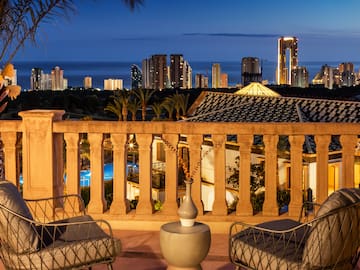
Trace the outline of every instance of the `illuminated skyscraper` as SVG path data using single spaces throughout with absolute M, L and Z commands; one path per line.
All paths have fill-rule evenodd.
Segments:
M 167 64 L 166 55 L 153 55 L 152 58 L 152 63 L 150 71 L 150 75 L 153 79 L 151 88 L 154 89 L 161 90 L 166 88 L 167 80 Z
M 228 88 L 228 74 L 226 73 L 221 73 L 221 88 Z
M 93 88 L 92 87 L 92 77 L 88 76 L 87 75 L 84 79 L 84 88 L 87 89 Z
M 277 84 L 287 84 L 291 85 L 291 72 L 298 64 L 298 39 L 295 37 L 282 37 L 278 39 L 278 54 L 277 75 L 276 73 Z M 287 50 L 289 50 L 289 60 L 287 64 Z
M 309 85 L 309 75 L 307 69 L 304 67 L 296 66 L 298 67 L 294 67 L 291 71 L 291 86 L 294 87 L 307 88 Z
M 152 86 L 152 73 L 150 72 L 152 64 L 152 60 L 151 58 L 149 59 L 144 59 L 142 62 L 142 86 L 147 89 L 150 89 Z
M 253 57 L 246 57 L 242 58 L 242 65 L 241 63 L 242 71 L 241 69 L 242 84 L 245 86 L 251 83 L 252 82 L 261 82 L 262 80 L 262 71 L 260 62 L 259 58 Z
M 41 68 L 33 68 L 31 72 L 30 85 L 30 89 L 33 90 L 42 90 L 42 76 L 43 72 Z
M 184 79 L 183 84 L 183 88 L 186 89 L 191 89 L 192 87 L 192 69 L 189 63 L 190 62 L 184 61 L 183 76 Z
M 354 71 L 354 64 L 350 62 L 345 62 L 347 63 L 342 63 L 339 65 L 340 81 L 340 85 L 343 86 L 348 87 L 357 85 L 356 84 L 356 75 Z
M 201 88 L 199 89 L 208 88 L 208 77 L 202 74 L 196 74 L 195 77 L 195 88 Z
M 184 88 L 184 59 L 182 54 L 171 54 L 170 57 L 170 79 L 171 87 L 176 88 Z
M 221 86 L 221 68 L 219 63 L 214 63 L 212 66 L 212 88 L 220 88 Z
M 140 69 L 137 65 L 132 65 L 131 68 L 131 88 L 134 89 L 138 89 L 142 87 L 142 73 Z
M 123 88 L 123 80 L 121 79 L 113 79 L 109 78 L 104 80 L 104 90 L 122 90 Z
M 63 90 L 64 88 L 64 84 L 63 71 L 60 67 L 56 66 L 51 72 L 51 85 L 52 85 L 51 89 L 54 90 Z

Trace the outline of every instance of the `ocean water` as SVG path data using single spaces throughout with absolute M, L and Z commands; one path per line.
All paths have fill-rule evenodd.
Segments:
M 68 79 L 68 85 L 75 87 L 83 86 L 83 78 L 87 76 L 92 76 L 93 87 L 102 89 L 103 85 L 104 79 L 112 78 L 123 79 L 124 83 L 124 87 L 129 88 L 131 84 L 130 69 L 132 64 L 137 64 L 141 69 L 141 63 L 137 62 L 96 62 L 92 61 L 84 62 L 64 61 L 60 62 L 50 61 L 45 62 L 15 62 L 14 65 L 17 70 L 18 84 L 25 90 L 30 89 L 30 83 L 31 69 L 35 67 L 41 68 L 46 73 L 50 73 L 53 68 L 57 66 L 64 70 L 64 77 Z M 219 62 L 221 67 L 222 72 L 227 73 L 228 77 L 229 85 L 233 86 L 241 82 L 241 62 L 232 61 L 234 62 Z M 198 73 L 207 74 L 209 78 L 209 85 L 211 85 L 211 72 L 212 62 L 207 62 L 189 61 L 193 71 L 193 86 L 195 75 Z M 335 67 L 340 64 L 337 62 L 315 62 L 300 62 L 299 65 L 304 66 L 308 69 L 310 81 L 320 70 L 322 65 L 326 64 Z M 263 78 L 271 83 L 275 83 L 276 62 L 263 60 L 262 62 Z M 354 62 L 354 63 L 357 72 L 360 65 L 360 62 Z

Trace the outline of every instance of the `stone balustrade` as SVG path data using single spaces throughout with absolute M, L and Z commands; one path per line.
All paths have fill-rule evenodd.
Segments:
M 290 148 L 286 152 L 289 175 L 290 204 L 287 211 L 284 215 L 296 218 L 303 202 L 304 190 L 309 187 L 309 173 L 316 171 L 316 181 L 313 195 L 317 202 L 322 202 L 329 194 L 329 164 L 332 158 L 338 165 L 337 188 L 358 186 L 360 181 L 359 155 L 357 148 L 360 125 L 348 123 L 208 123 L 158 121 L 145 122 L 83 121 L 62 120 L 63 111 L 50 111 L 37 110 L 20 112 L 21 120 L 2 120 L 0 125 L 1 139 L 3 143 L 5 174 L 5 178 L 19 185 L 20 167 L 23 178 L 23 197 L 34 198 L 55 196 L 64 193 L 80 193 L 80 137 L 86 133 L 90 148 L 90 168 L 91 172 L 90 191 L 90 199 L 87 209 L 89 213 L 97 217 L 107 219 L 122 228 L 133 228 L 136 221 L 140 224 L 172 221 L 177 219 L 177 209 L 179 200 L 178 175 L 180 143 L 188 148 L 188 157 L 189 171 L 193 179 L 192 195 L 199 212 L 198 220 L 205 222 L 231 222 L 237 220 L 252 222 L 279 217 L 279 208 L 277 202 L 277 192 L 279 185 L 279 155 L 278 144 L 280 135 L 287 135 Z M 163 147 L 165 159 L 165 180 L 163 205 L 160 211 L 155 211 L 152 190 L 152 164 L 154 160 L 154 151 L 161 151 L 154 148 L 154 138 L 162 138 L 174 148 Z M 139 198 L 136 210 L 130 210 L 127 198 L 127 167 L 129 134 L 134 134 L 138 148 L 139 182 Z M 252 157 L 255 153 L 265 161 L 265 197 L 262 211 L 254 214 L 251 202 L 250 182 Z M 226 173 L 228 144 L 239 155 L 239 188 L 231 191 L 237 195 L 238 199 L 235 211 L 229 211 L 226 201 Z M 211 211 L 205 211 L 203 201 L 203 180 L 200 165 L 202 161 L 202 146 L 206 143 L 212 147 L 213 186 L 213 205 Z M 104 194 L 104 134 L 109 137 L 112 147 L 114 169 L 113 174 L 113 200 L 108 210 Z M 304 142 L 307 135 L 315 136 L 313 140 L 316 145 L 316 153 L 304 153 Z M 333 134 L 340 137 L 341 148 L 334 151 L 328 149 Z M 254 135 L 262 135 L 263 144 L 259 147 L 253 145 Z M 305 154 L 313 161 L 311 167 L 305 159 Z M 229 143 L 227 139 L 230 134 L 237 139 Z M 64 169 L 66 173 L 66 185 L 63 180 Z

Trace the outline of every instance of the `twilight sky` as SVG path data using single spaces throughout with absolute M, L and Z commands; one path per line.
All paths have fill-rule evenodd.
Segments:
M 119 0 L 76 0 L 76 13 L 69 18 L 58 18 L 40 27 L 37 47 L 27 44 L 25 49 L 19 52 L 15 60 L 25 61 L 44 60 L 135 61 L 139 62 L 153 54 L 162 53 L 182 53 L 188 61 L 240 61 L 243 56 L 255 56 L 265 60 L 275 61 L 277 52 L 277 37 L 282 36 L 297 36 L 299 40 L 299 61 L 353 61 L 360 60 L 360 25 L 359 20 L 360 0 L 354 0 L 201 0 L 145 0 L 144 6 L 132 12 Z

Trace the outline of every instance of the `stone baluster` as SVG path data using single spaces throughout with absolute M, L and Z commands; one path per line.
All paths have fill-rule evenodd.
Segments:
M 240 161 L 239 168 L 239 189 L 238 194 L 239 200 L 237 204 L 236 211 L 236 215 L 247 216 L 253 216 L 253 208 L 251 202 L 250 186 L 251 172 L 251 149 L 253 142 L 253 135 L 237 135 L 237 139 L 239 146 Z
M 289 215 L 298 217 L 302 207 L 303 201 L 303 184 L 302 186 L 303 178 L 303 166 L 302 168 L 303 151 L 304 135 L 292 135 L 294 136 L 289 136 L 289 140 L 291 148 L 290 147 L 291 163 L 291 177 L 290 175 L 291 186 L 290 188 L 291 190 L 289 210 Z
M 66 173 L 67 171 L 66 189 L 68 194 L 80 194 L 80 184 L 79 180 L 80 176 L 80 170 L 79 147 L 79 133 L 64 133 L 64 137 L 66 144 Z
M 190 167 L 190 171 L 192 178 L 193 182 L 192 187 L 192 198 L 196 207 L 198 211 L 198 216 L 204 215 L 204 207 L 203 203 L 201 199 L 201 169 L 202 151 L 201 147 L 203 142 L 203 135 L 188 135 L 187 140 L 189 145 Z
M 357 136 L 355 135 L 342 135 L 340 136 L 340 140 L 342 147 L 342 174 L 340 178 L 339 188 L 353 188 L 354 186 L 354 170 L 355 156 L 354 158 L 355 152 L 355 148 L 357 141 Z
M 316 187 L 316 202 L 321 204 L 328 196 L 328 160 L 329 150 L 328 150 L 331 137 L 330 135 L 316 135 L 315 138 L 317 156 L 316 177 L 317 184 Z
M 127 177 L 126 173 L 127 165 L 127 134 L 111 134 L 111 140 L 113 147 L 113 200 L 110 209 L 110 214 L 115 215 L 124 215 L 130 211 L 130 206 L 127 200 Z
M 169 146 L 165 146 L 165 157 L 166 161 L 165 180 L 165 201 L 162 208 L 162 213 L 166 215 L 172 215 L 176 216 L 178 207 L 177 201 L 178 191 L 177 193 L 178 183 L 178 148 L 179 134 L 164 134 L 162 138 L 174 148 L 172 150 Z
M 225 180 L 226 176 L 226 153 L 225 151 L 226 135 L 214 135 L 212 136 L 214 151 L 214 200 L 213 207 L 212 211 L 213 215 L 219 215 L 217 216 L 227 215 L 226 192 Z
M 90 201 L 88 205 L 88 212 L 94 214 L 101 214 L 105 211 L 107 206 L 104 194 L 104 172 L 103 168 L 104 164 L 103 138 L 103 133 L 88 133 L 88 140 L 90 144 L 90 168 L 91 172 L 90 187 Z
M 136 140 L 138 144 L 139 148 L 139 176 L 140 194 L 138 204 L 136 210 L 136 214 L 143 215 L 151 215 L 154 211 L 154 204 L 152 198 L 152 146 L 153 138 L 152 134 L 136 134 Z
M 1 139 L 3 143 L 4 159 L 3 161 L 5 170 L 5 179 L 13 183 L 18 186 L 19 186 L 19 182 L 17 170 L 17 133 L 15 132 L 2 132 L 1 135 Z
M 278 184 L 277 173 L 277 151 L 278 135 L 264 135 L 263 139 L 265 146 L 265 198 L 263 206 L 263 214 L 266 216 L 278 216 L 279 212 L 278 210 L 277 197 L 277 188 Z

